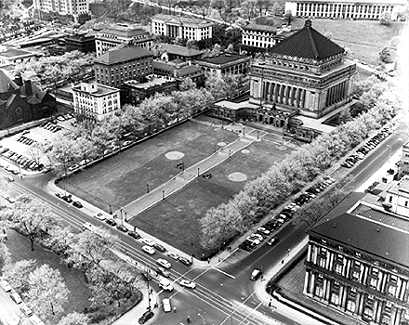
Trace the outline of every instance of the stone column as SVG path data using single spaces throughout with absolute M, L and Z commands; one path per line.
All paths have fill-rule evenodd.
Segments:
M 276 98 L 276 102 L 279 103 L 280 103 L 281 99 L 281 98 L 280 94 L 282 85 L 281 84 L 277 84 Z
M 280 96 L 281 98 L 280 103 L 284 104 L 285 103 L 285 99 L 286 87 L 287 87 L 286 85 L 282 85 L 280 91 Z
M 294 99 L 295 89 L 296 89 L 295 87 L 291 87 L 290 98 L 289 106 L 290 104 L 290 106 L 294 106 Z
M 274 93 L 276 85 L 277 84 L 273 83 L 272 82 L 269 96 L 269 101 L 272 102 L 274 101 Z
M 304 108 L 305 106 L 305 102 L 306 90 L 304 89 L 302 89 L 301 96 L 301 108 Z

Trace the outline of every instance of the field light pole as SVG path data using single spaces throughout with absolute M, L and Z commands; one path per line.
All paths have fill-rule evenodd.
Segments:
M 197 175 L 199 178 L 200 174 L 200 167 L 198 167 L 197 170 Z
M 147 185 L 147 193 L 151 192 L 150 191 L 150 187 L 148 183 Z
M 112 216 L 112 204 L 109 204 L 109 211 Z

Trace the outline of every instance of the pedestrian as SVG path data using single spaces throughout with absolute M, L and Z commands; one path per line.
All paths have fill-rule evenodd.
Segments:
M 187 319 L 187 323 L 190 323 L 191 321 L 190 316 L 188 316 Z
M 210 258 L 207 259 L 208 264 L 210 264 Z
M 174 306 L 173 309 L 176 314 L 176 306 Z
M 157 301 L 154 305 L 154 308 L 158 308 L 158 304 Z

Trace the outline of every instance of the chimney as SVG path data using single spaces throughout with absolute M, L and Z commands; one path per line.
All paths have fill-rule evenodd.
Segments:
M 32 89 L 32 87 L 31 80 L 25 80 L 24 83 L 25 85 L 25 89 L 27 97 L 32 95 L 33 94 Z
M 19 74 L 18 74 L 15 79 L 16 80 L 14 80 L 17 85 L 22 86 L 23 84 L 22 80 L 22 76 Z

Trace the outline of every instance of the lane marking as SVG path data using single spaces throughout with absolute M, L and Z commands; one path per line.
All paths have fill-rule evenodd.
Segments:
M 233 279 L 234 279 L 236 278 L 232 275 L 216 267 L 212 266 L 211 268 L 229 277 Z

